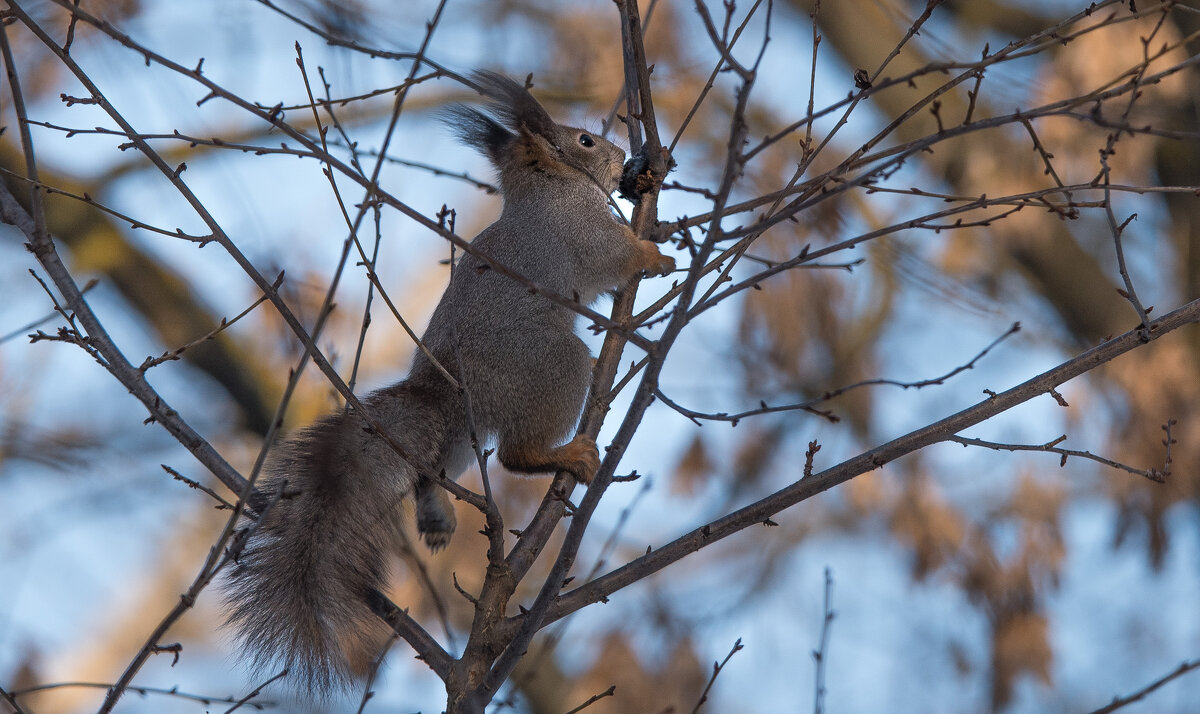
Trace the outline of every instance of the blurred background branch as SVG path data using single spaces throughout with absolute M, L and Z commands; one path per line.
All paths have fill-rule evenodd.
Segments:
M 161 67 L 70 13 L 69 0 L 17 4 L 79 63 L 187 184 L 261 275 L 287 274 L 276 295 L 305 326 L 317 321 L 347 233 L 331 191 L 364 190 L 358 208 L 381 241 L 369 271 L 418 333 L 448 277 L 438 207 L 455 208 L 458 235 L 471 236 L 499 210 L 484 169 L 427 120 L 444 103 L 472 98 L 457 73 L 480 65 L 526 78 L 556 117 L 587 116 L 597 127 L 618 105 L 628 127 L 652 114 L 676 165 L 645 226 L 681 263 L 698 258 L 699 293 L 655 388 L 683 411 L 652 404 L 614 476 L 636 470 L 644 485 L 628 490 L 616 479 L 598 506 L 578 557 L 612 570 L 799 480 L 807 457 L 819 471 L 988 397 L 1140 325 L 1127 297 L 1135 294 L 1148 322 L 1200 297 L 1200 11 L 1195 2 L 1020 3 L 1009 0 L 776 2 L 754 92 L 739 105 L 738 84 L 763 47 L 767 3 L 700 3 L 640 3 L 650 106 L 616 104 L 629 84 L 617 11 L 609 1 L 451 0 L 425 55 L 418 51 L 436 2 L 240 0 L 183 5 L 93 0 L 80 6 L 144 47 L 218 83 L 278 126 Z M 1200 686 L 1184 667 L 1200 652 L 1200 555 L 1200 330 L 1190 327 L 1135 349 L 961 438 L 990 449 L 932 447 L 859 477 L 684 560 L 572 618 L 569 636 L 536 636 L 494 706 L 536 713 L 689 710 L 711 684 L 707 711 L 769 711 L 811 700 L 810 649 L 821 642 L 825 710 L 1087 711 L 1102 705 L 1190 713 Z M 48 338 L 0 342 L 0 581 L 0 682 L 30 712 L 94 711 L 98 693 L 83 688 L 31 689 L 53 681 L 114 682 L 160 617 L 190 585 L 227 518 L 208 497 L 166 477 L 160 466 L 220 489 L 172 439 L 140 424 L 147 413 L 84 352 L 52 340 L 69 315 L 39 326 Z M 148 385 L 236 471 L 249 474 L 303 346 L 276 308 L 264 304 L 233 321 L 263 293 L 228 256 L 200 244 L 211 232 L 95 105 L 59 61 L 18 25 L 6 29 L 27 99 L 47 225 L 66 266 L 130 365 L 187 348 L 145 373 Z M 390 596 L 447 646 L 468 632 L 486 558 L 480 515 L 463 507 L 460 536 L 441 556 L 409 552 Z M 391 312 L 366 312 L 372 278 L 347 269 L 318 345 L 338 373 L 349 374 L 359 338 L 364 389 L 399 377 L 414 347 Z M 205 593 L 166 635 L 184 644 L 179 666 L 153 656 L 136 682 L 193 692 L 253 691 L 262 681 L 231 671 L 215 628 L 221 605 Z M 41 320 L 51 308 L 19 234 L 4 228 L 0 336 Z M 396 646 L 364 708 L 440 708 L 439 682 Z M 642 349 L 658 340 L 684 287 L 684 273 L 644 285 L 618 314 L 635 315 Z M 508 524 L 572 510 L 542 481 L 492 477 Z M 32 196 L 7 85 L 0 117 L 0 180 L 27 213 Z M 332 175 L 321 175 L 319 122 L 294 69 L 294 42 L 330 88 L 316 115 L 347 138 L 326 142 Z M 299 374 L 286 425 L 302 425 L 340 400 L 322 374 Z M 380 158 L 379 188 L 413 215 L 382 207 L 346 172 L 360 157 Z M 838 627 L 821 639 L 824 566 L 838 570 Z M 513 603 L 530 604 L 552 563 L 530 556 Z M 614 395 L 600 441 L 611 442 L 632 388 Z M 1023 330 L 974 361 L 963 362 L 1019 319 Z M 536 540 L 556 553 L 562 536 L 545 517 Z M 1164 485 L 1109 470 L 1105 463 L 1168 476 Z M 714 678 L 712 666 L 739 637 L 745 648 Z M 619 385 L 636 385 L 651 362 L 636 348 L 637 373 Z M 737 429 L 689 422 L 723 414 Z M 155 711 L 155 703 L 124 698 L 128 711 Z M 601 357 L 616 375 L 620 348 Z M 405 111 L 389 131 L 398 91 Z M 1068 434 L 1071 451 L 1044 440 Z

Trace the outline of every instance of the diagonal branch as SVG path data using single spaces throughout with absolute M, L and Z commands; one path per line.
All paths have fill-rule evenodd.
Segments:
M 1054 388 L 1144 344 L 1140 326 L 1083 353 L 1021 384 L 949 417 L 900 437 L 789 486 L 756 502 L 696 529 L 668 544 L 557 598 L 546 614 L 546 623 L 560 619 L 666 567 L 688 555 L 719 540 L 763 522 L 783 510 L 899 458 L 934 444 L 949 440 L 957 433 L 1043 394 Z M 1151 323 L 1148 338 L 1152 341 L 1184 326 L 1200 322 L 1200 299 L 1196 299 Z
M 1183 662 L 1171 672 L 1130 695 L 1115 698 L 1109 705 L 1094 710 L 1091 714 L 1110 714 L 1130 704 L 1140 701 L 1159 688 L 1177 678 L 1194 670 L 1200 669 L 1200 659 Z

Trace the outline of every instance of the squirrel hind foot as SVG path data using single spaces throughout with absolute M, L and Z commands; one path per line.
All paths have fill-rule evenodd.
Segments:
M 418 487 L 417 502 L 417 530 L 427 547 L 433 552 L 439 552 L 449 544 L 456 527 L 456 516 L 448 492 L 443 488 L 435 484 Z
M 595 440 L 581 433 L 570 442 L 562 446 L 548 449 L 524 445 L 514 447 L 501 442 L 498 456 L 502 464 L 511 471 L 527 473 L 541 473 L 559 471 L 569 472 L 578 483 L 589 484 L 601 465 Z
M 429 550 L 434 553 L 442 551 L 450 542 L 453 530 L 425 530 L 421 532 L 422 538 Z
M 570 472 L 576 481 L 581 484 L 589 484 L 599 469 L 600 463 L 597 445 L 591 437 L 579 434 L 571 442 L 560 448 L 567 456 L 569 464 L 562 469 Z

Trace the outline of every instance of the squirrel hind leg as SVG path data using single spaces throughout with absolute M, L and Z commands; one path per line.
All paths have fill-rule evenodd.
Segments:
M 449 491 L 434 479 L 422 476 L 417 479 L 413 496 L 415 501 L 418 532 L 429 549 L 436 553 L 447 546 L 456 528 L 456 515 Z M 441 477 L 454 481 L 477 456 L 465 434 L 451 431 L 446 440 L 440 460 L 442 471 Z
M 438 552 L 448 545 L 456 527 L 456 517 L 453 505 L 447 490 L 428 479 L 421 479 L 417 484 L 415 496 L 416 500 L 417 530 L 431 551 Z
M 544 473 L 562 470 L 570 472 L 577 482 L 584 484 L 590 483 L 600 465 L 597 447 L 593 438 L 580 434 L 567 444 L 557 447 L 548 447 L 519 441 L 507 440 L 501 435 L 498 451 L 498 458 L 505 467 L 512 471 L 527 473 Z

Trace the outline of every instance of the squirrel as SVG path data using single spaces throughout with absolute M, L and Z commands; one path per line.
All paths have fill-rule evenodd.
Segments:
M 365 677 L 390 640 L 391 628 L 369 608 L 368 595 L 386 586 L 389 559 L 401 540 L 403 500 L 415 500 L 417 531 L 434 552 L 447 545 L 457 523 L 449 495 L 434 479 L 456 479 L 475 456 L 469 429 L 495 445 L 499 462 L 515 473 L 569 472 L 578 483 L 588 484 L 600 465 L 596 443 L 585 434 L 561 443 L 576 425 L 591 383 L 592 355 L 575 331 L 576 313 L 499 271 L 469 250 L 459 261 L 427 327 L 406 380 L 364 396 L 360 402 L 369 419 L 351 408 L 326 416 L 282 441 L 267 461 L 258 490 L 274 500 L 250 526 L 225 586 L 229 625 L 257 665 L 280 661 L 312 691 L 326 691 Z M 586 305 L 637 276 L 668 274 L 676 262 L 633 233 L 609 208 L 609 197 L 622 178 L 626 153 L 613 143 L 582 129 L 556 124 L 524 86 L 498 73 L 476 70 L 470 78 L 487 101 L 490 114 L 460 103 L 443 110 L 442 119 L 462 142 L 483 152 L 498 172 L 503 214 L 470 242 L 477 250 L 538 286 Z M 425 463 L 410 463 L 371 427 L 379 424 L 407 456 Z

